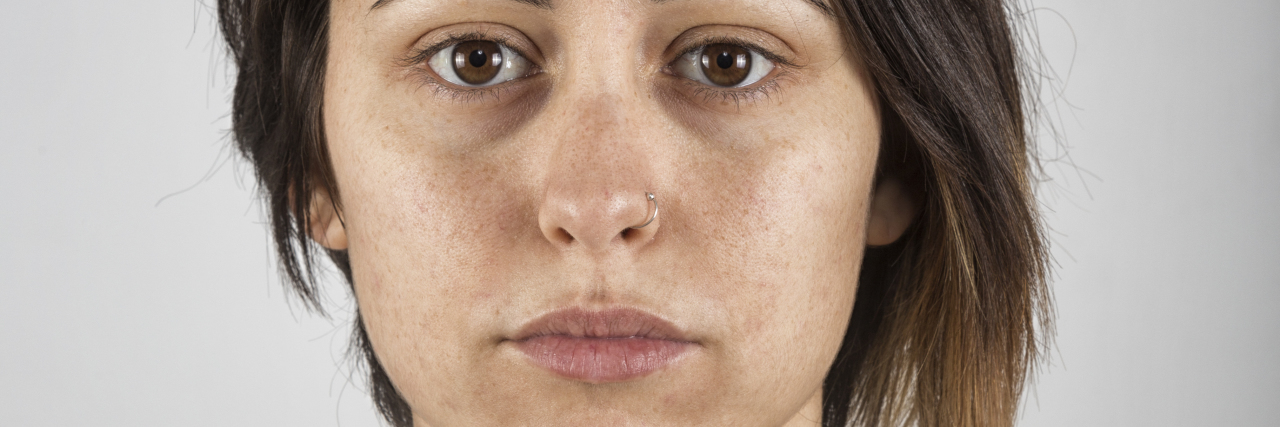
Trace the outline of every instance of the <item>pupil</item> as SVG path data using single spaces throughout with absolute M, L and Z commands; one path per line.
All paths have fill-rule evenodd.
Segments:
M 469 62 L 471 66 L 477 68 L 481 67 L 485 65 L 488 59 L 488 55 L 482 50 L 473 50 L 469 55 Z
M 731 68 L 733 64 L 733 60 L 732 55 L 728 52 L 721 52 L 716 58 L 716 64 L 719 68 L 726 69 Z

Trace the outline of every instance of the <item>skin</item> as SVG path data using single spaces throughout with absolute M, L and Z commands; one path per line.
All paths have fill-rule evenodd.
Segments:
M 842 41 L 837 23 L 804 0 L 556 0 L 547 8 L 506 0 L 400 0 L 371 11 L 372 0 L 333 1 L 323 114 L 339 197 L 335 205 L 326 190 L 315 195 L 311 234 L 324 247 L 349 250 L 358 302 L 376 354 L 414 413 L 415 426 L 516 425 L 667 425 L 820 426 L 822 381 L 839 347 L 853 304 L 864 247 L 893 242 L 910 222 L 914 206 L 896 181 L 884 180 L 872 191 L 880 131 L 873 89 L 855 53 Z M 565 307 L 641 309 L 672 322 L 698 343 L 683 359 L 650 375 L 629 381 L 592 383 L 563 377 L 534 365 L 506 339 L 537 316 Z M 448 85 L 423 62 L 406 61 L 417 49 L 462 33 L 481 33 L 522 51 L 538 72 L 482 90 Z M 785 61 L 752 88 L 728 90 L 708 87 L 670 71 L 680 52 L 714 38 L 757 44 Z M 650 215 L 644 192 L 655 192 L 661 212 L 649 227 L 628 231 Z

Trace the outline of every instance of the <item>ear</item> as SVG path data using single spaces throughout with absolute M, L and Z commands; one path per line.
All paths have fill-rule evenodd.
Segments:
M 866 237 L 866 244 L 870 246 L 879 246 L 888 245 L 898 240 L 914 220 L 918 210 L 916 194 L 912 193 L 903 181 L 895 177 L 881 177 L 877 182 L 872 194 Z
M 312 195 L 309 210 L 308 232 L 311 238 L 323 247 L 332 250 L 347 250 L 348 243 L 342 218 L 341 213 L 336 206 L 327 190 L 318 187 Z

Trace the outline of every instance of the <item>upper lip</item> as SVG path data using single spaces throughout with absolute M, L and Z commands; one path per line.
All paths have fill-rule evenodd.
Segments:
M 573 307 L 550 312 L 527 323 L 512 337 L 512 341 L 522 341 L 543 336 L 557 335 L 581 338 L 615 339 L 628 338 L 639 338 L 686 342 L 690 342 L 685 333 L 670 322 L 641 310 L 629 308 L 614 308 L 596 311 L 591 311 L 578 307 Z

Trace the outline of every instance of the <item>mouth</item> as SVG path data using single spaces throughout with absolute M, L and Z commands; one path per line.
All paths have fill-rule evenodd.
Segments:
M 511 340 L 517 349 L 527 356 L 531 363 L 565 377 L 591 383 L 621 382 L 646 376 L 674 363 L 697 344 L 686 338 L 684 333 L 669 322 L 650 314 L 635 309 L 613 309 L 601 311 L 587 311 L 576 307 L 549 313 L 527 324 Z

